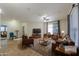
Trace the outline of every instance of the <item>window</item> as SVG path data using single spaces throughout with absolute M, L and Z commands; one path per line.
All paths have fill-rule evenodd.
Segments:
M 48 25 L 48 33 L 49 31 L 52 35 L 53 33 L 53 24 L 51 23 L 49 24 Z
M 70 15 L 70 27 L 69 25 L 70 29 L 70 36 L 72 40 L 73 41 L 74 41 L 76 46 L 78 46 L 79 44 L 78 45 L 79 41 L 78 43 L 79 38 L 79 34 L 78 36 L 79 30 L 78 32 L 79 28 L 78 30 L 79 25 L 78 22 L 79 22 L 78 15 L 78 7 L 74 7 L 72 10 L 71 14 Z
M 7 26 L 5 25 L 1 25 L 0 27 L 0 31 L 7 31 Z
M 53 22 L 53 33 L 58 33 L 58 22 Z
M 49 22 L 48 25 L 48 32 L 52 33 L 51 34 L 55 33 L 59 33 L 60 31 L 59 32 L 60 29 L 58 25 L 59 25 L 58 22 L 59 21 L 52 21 L 54 22 Z

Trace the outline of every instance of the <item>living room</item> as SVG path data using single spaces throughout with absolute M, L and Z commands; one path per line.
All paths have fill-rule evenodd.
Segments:
M 5 3 L 0 3 L 0 39 L 1 37 L 0 42 L 1 42 L 0 45 L 0 55 L 7 56 L 5 55 L 10 56 L 60 56 L 64 55 L 65 57 L 65 55 L 72 56 L 77 55 L 75 56 L 79 55 L 79 53 L 77 51 L 76 45 L 78 48 L 78 41 L 79 43 L 78 37 L 77 35 L 79 34 L 77 32 L 79 29 L 77 28 L 78 24 L 74 25 L 71 25 L 75 22 L 77 23 L 78 20 L 72 22 L 71 19 L 75 19 L 76 18 L 77 20 L 78 16 L 77 18 L 78 14 L 77 14 L 79 11 L 77 9 L 79 5 L 76 2 L 75 4 L 71 3 L 32 3 L 34 4 L 30 3 L 15 3 L 11 4 Z M 69 39 L 66 43 L 62 43 L 62 42 L 67 39 Z M 60 47 L 65 46 L 65 48 L 64 49 L 63 51 L 63 48 Z M 68 15 L 73 15 L 69 17 L 71 18 L 68 18 Z M 71 28 L 75 29 L 74 30 L 73 32 Z M 66 54 L 65 50 L 68 51 Z M 75 28 L 72 26 L 76 26 L 76 28 Z M 70 50 L 69 51 L 67 49 L 70 48 Z M 59 47 L 61 48 L 59 51 Z M 70 20 L 71 22 L 67 21 Z M 75 34 L 76 36 L 76 37 L 74 36 Z M 70 38 L 72 40 L 70 41 Z M 71 53 L 67 53 L 69 52 L 70 52 Z M 77 16 L 75 16 L 76 14 Z M 76 29 L 76 33 L 75 31 Z M 53 39 L 55 40 L 52 40 Z M 57 49 L 54 49 L 55 48 Z M 17 52 L 14 52 L 15 51 Z

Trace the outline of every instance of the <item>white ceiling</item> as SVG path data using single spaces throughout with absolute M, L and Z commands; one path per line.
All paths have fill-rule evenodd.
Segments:
M 50 18 L 51 16 L 51 20 L 57 20 L 66 18 L 66 17 L 69 13 L 71 9 L 72 5 L 71 3 L 0 3 L 0 7 L 2 10 L 3 11 L 2 16 L 3 19 L 13 19 L 27 21 L 41 21 L 41 17 L 45 15 L 49 16 Z

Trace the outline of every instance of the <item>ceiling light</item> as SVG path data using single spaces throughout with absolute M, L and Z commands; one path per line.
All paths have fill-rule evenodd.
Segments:
M 42 16 L 41 18 L 42 20 L 46 19 L 46 16 Z
M 46 16 L 42 16 L 41 18 L 44 22 L 48 22 L 50 19 L 50 17 Z

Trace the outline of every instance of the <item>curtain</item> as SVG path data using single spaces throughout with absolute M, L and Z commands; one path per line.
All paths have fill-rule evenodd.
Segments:
M 60 21 L 59 20 L 57 21 L 48 22 L 48 32 L 51 32 L 53 33 L 51 34 L 56 33 L 60 34 Z M 52 30 L 53 31 L 51 31 L 51 30 Z

